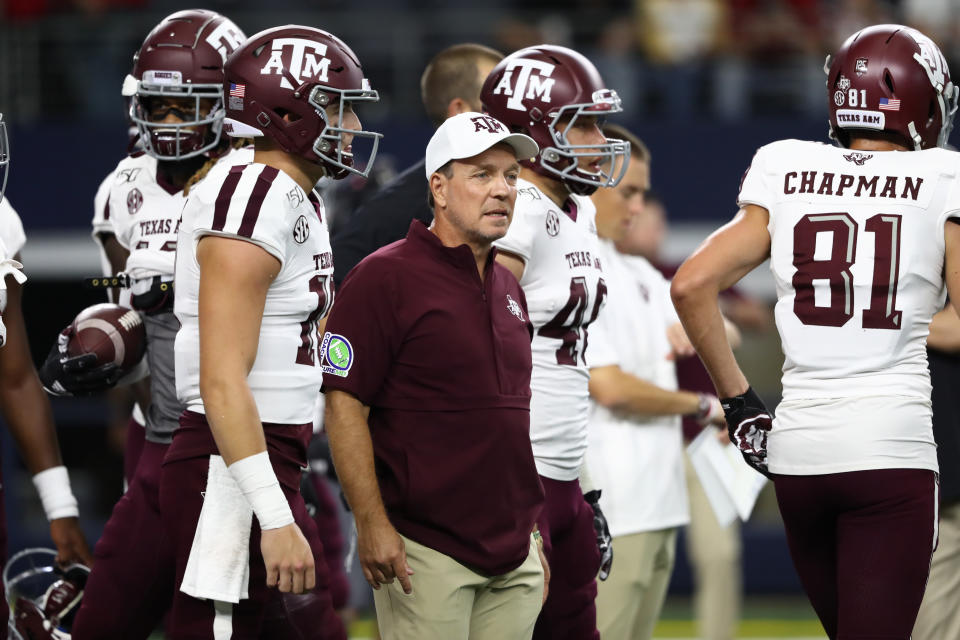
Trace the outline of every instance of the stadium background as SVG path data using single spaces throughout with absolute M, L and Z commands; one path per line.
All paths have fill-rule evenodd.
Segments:
M 682 260 L 707 234 L 732 216 L 739 180 L 757 146 L 785 137 L 827 141 L 826 93 L 822 68 L 825 54 L 860 27 L 881 22 L 902 22 L 919 28 L 939 43 L 956 73 L 960 61 L 960 0 L 486 0 L 482 3 L 459 0 L 271 0 L 269 12 L 255 0 L 212 0 L 204 3 L 153 0 L 0 0 L 0 111 L 10 127 L 12 168 L 6 193 L 23 220 L 29 240 L 22 257 L 30 278 L 23 301 L 35 360 L 41 363 L 56 333 L 83 307 L 102 300 L 102 294 L 81 289 L 80 278 L 99 273 L 98 253 L 89 235 L 94 191 L 126 151 L 127 135 L 120 85 L 136 49 L 150 28 L 170 12 L 199 5 L 224 13 L 249 34 L 271 26 L 296 22 L 324 28 L 340 36 L 356 51 L 381 101 L 359 111 L 366 128 L 385 133 L 371 184 L 351 179 L 329 194 L 335 227 L 370 190 L 421 157 L 432 130 L 419 99 L 419 76 L 431 55 L 457 42 L 480 42 L 507 52 L 544 41 L 574 47 L 596 62 L 607 83 L 623 97 L 624 111 L 617 119 L 643 137 L 653 153 L 652 186 L 665 202 L 671 227 L 663 255 L 667 262 Z M 53 399 L 62 450 L 81 506 L 83 526 L 92 544 L 121 492 L 122 433 L 111 422 L 111 409 L 103 399 Z M 780 619 L 784 624 L 757 628 L 757 634 L 817 634 L 791 566 L 772 493 L 765 491 L 751 521 L 743 526 L 746 617 Z M 10 551 L 48 542 L 44 516 L 33 488 L 5 430 L 2 445 Z M 739 355 L 752 382 L 770 404 L 779 401 L 782 354 L 774 331 L 747 335 Z M 660 635 L 688 634 L 690 576 L 682 544 Z M 769 302 L 775 297 L 769 272 L 762 267 L 745 282 L 745 290 Z M 364 607 L 366 590 L 361 578 L 354 602 Z

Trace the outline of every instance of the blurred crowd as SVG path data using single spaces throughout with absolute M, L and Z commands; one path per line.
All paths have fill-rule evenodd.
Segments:
M 917 27 L 944 45 L 944 53 L 954 68 L 960 61 L 960 0 L 525 0 L 490 0 L 481 7 L 464 0 L 357 0 L 272 0 L 271 24 L 288 12 L 291 20 L 307 21 L 340 32 L 355 45 L 383 98 L 384 117 L 420 117 L 419 100 L 409 81 L 437 49 L 463 39 L 483 42 L 507 52 L 544 41 L 575 47 L 596 62 L 608 84 L 619 91 L 631 117 L 651 117 L 680 123 L 694 118 L 739 121 L 753 117 L 784 116 L 814 118 L 823 116 L 823 52 L 837 47 L 844 36 L 869 23 L 900 22 Z M 180 0 L 5 0 L 0 33 L 0 78 L 9 79 L 0 90 L 0 102 L 21 122 L 76 114 L 101 119 L 118 117 L 117 81 L 127 72 L 137 38 L 158 15 L 187 6 Z M 249 31 L 255 31 L 265 17 L 254 0 L 215 0 L 205 4 L 231 17 Z M 367 18 L 373 9 L 385 19 L 372 21 Z

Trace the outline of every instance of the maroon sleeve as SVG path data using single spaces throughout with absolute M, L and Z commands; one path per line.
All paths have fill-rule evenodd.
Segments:
M 334 304 L 327 321 L 326 330 L 321 348 L 321 363 L 323 371 L 323 391 L 340 390 L 356 396 L 363 404 L 370 406 L 381 389 L 395 356 L 402 334 L 394 306 L 396 282 L 389 269 L 376 260 L 366 260 L 351 271 L 338 290 Z

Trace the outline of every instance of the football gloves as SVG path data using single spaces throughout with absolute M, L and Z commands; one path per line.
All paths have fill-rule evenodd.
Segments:
M 97 355 L 92 353 L 70 356 L 68 352 L 68 345 L 73 333 L 72 326 L 68 326 L 59 335 L 38 373 L 45 390 L 53 396 L 72 396 L 79 397 L 97 394 L 115 386 L 124 373 L 113 362 L 97 366 Z
M 601 563 L 598 575 L 599 580 L 605 581 L 609 576 L 613 559 L 612 537 L 610 533 L 607 521 L 599 506 L 599 501 L 601 494 L 601 490 L 592 490 L 583 495 L 586 501 L 591 507 L 594 515 L 593 522 L 596 538 L 597 545 L 601 558 Z
M 749 386 L 744 394 L 720 400 L 726 418 L 727 428 L 731 442 L 737 446 L 748 465 L 769 478 L 770 474 L 767 465 L 767 436 L 772 427 L 772 417 L 760 398 Z

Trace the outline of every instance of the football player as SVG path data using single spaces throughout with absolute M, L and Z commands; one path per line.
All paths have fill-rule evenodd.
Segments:
M 50 523 L 51 538 L 57 548 L 56 561 L 64 566 L 74 563 L 90 564 L 91 555 L 79 525 L 77 502 L 72 492 L 66 468 L 62 464 L 50 404 L 37 376 L 29 349 L 21 303 L 22 285 L 26 278 L 20 271 L 19 253 L 27 240 L 19 217 L 3 194 L 9 161 L 6 133 L 0 114 L 0 186 L 0 318 L 0 410 L 38 490 L 45 513 Z M 0 549 L 4 549 L 0 564 L 5 561 L 6 537 L 6 519 L 0 512 Z M 7 620 L 7 601 L 0 592 L 0 621 Z M 7 624 L 0 625 L 0 639 L 7 638 Z M 4 489 L 0 486 L 0 505 Z
M 128 490 L 117 504 L 94 551 L 96 561 L 72 631 L 74 638 L 147 638 L 169 607 L 174 589 L 174 558 L 162 541 L 163 527 L 159 506 L 160 466 L 184 408 L 175 395 L 173 343 L 179 325 L 174 315 L 172 290 L 177 226 L 189 187 L 217 162 L 234 163 L 252 160 L 252 152 L 232 149 L 223 133 L 223 66 L 227 57 L 245 38 L 243 32 L 226 17 L 206 9 L 177 12 L 163 19 L 148 35 L 135 56 L 132 73 L 124 83 L 123 92 L 130 100 L 130 118 L 137 127 L 139 144 L 112 172 L 93 231 L 112 265 L 122 265 L 129 291 L 125 300 L 143 316 L 148 338 L 146 359 L 150 376 L 143 445 Z M 47 363 L 48 390 L 65 393 L 97 392 L 114 383 L 120 374 L 111 363 L 85 372 L 82 387 L 69 367 L 89 355 L 67 360 L 56 346 Z M 131 435 L 140 435 L 135 424 Z
M 618 95 L 606 87 L 593 64 L 577 52 L 563 47 L 544 45 L 523 49 L 508 56 L 490 72 L 480 92 L 484 110 L 511 128 L 535 139 L 541 151 L 533 160 L 522 161 L 514 216 L 506 236 L 495 243 L 499 250 L 497 259 L 514 273 L 523 287 L 534 329 L 530 439 L 547 502 L 538 523 L 551 569 L 551 588 L 534 633 L 535 638 L 597 638 L 595 599 L 597 575 L 601 562 L 594 525 L 594 511 L 585 499 L 578 480 L 586 449 L 589 409 L 587 351 L 589 324 L 598 317 L 607 292 L 599 259 L 594 206 L 587 196 L 598 188 L 615 185 L 623 174 L 630 153 L 627 142 L 606 139 L 598 127 L 604 117 L 622 110 Z
M 939 47 L 922 33 L 900 25 L 877 25 L 851 35 L 826 65 L 831 136 L 839 146 L 787 139 L 759 148 L 742 182 L 735 219 L 714 233 L 681 267 L 673 280 L 672 295 L 679 315 L 722 399 L 730 435 L 750 464 L 773 479 L 793 561 L 806 592 L 830 638 L 909 638 L 922 598 L 937 534 L 937 454 L 931 427 L 930 383 L 924 346 L 931 317 L 943 306 L 945 287 L 956 307 L 960 284 L 960 157 L 945 148 L 957 106 L 958 93 Z M 740 370 L 724 335 L 716 296 L 768 258 L 777 286 L 776 320 L 784 348 L 783 398 L 773 418 Z
M 301 638 L 345 638 L 345 631 L 333 612 L 320 541 L 299 492 L 300 468 L 304 466 L 322 374 L 317 363 L 317 330 L 333 301 L 333 265 L 325 209 L 313 186 L 323 177 L 365 176 L 371 170 L 380 134 L 362 130 L 353 105 L 377 100 L 352 49 L 332 34 L 311 27 L 285 26 L 256 33 L 229 57 L 224 74 L 230 134 L 255 137 L 254 162 L 245 165 L 216 167 L 190 194 L 179 231 L 175 283 L 175 312 L 182 325 L 175 344 L 177 393 L 186 408 L 166 458 L 161 479 L 161 507 L 176 554 L 177 587 L 168 627 L 173 637 L 215 638 L 224 630 L 234 638 L 256 638 L 261 631 L 264 613 L 281 600 L 281 593 L 311 593 L 317 597 L 297 630 Z M 355 161 L 355 149 L 362 140 L 371 145 L 368 159 Z

